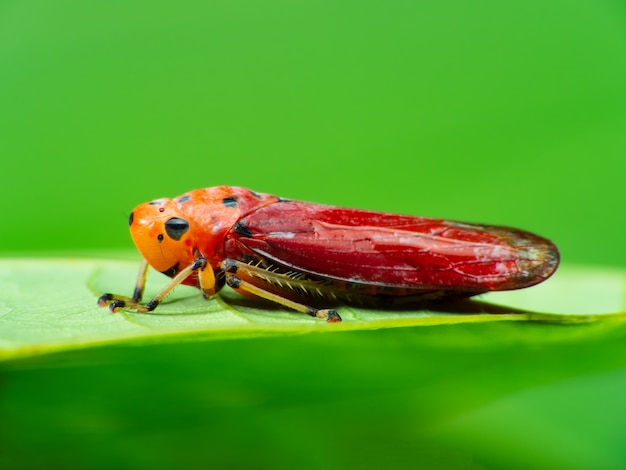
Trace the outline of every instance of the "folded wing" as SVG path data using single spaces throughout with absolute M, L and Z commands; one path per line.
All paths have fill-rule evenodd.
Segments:
M 286 269 L 297 271 L 321 278 L 357 283 L 414 289 L 445 289 L 470 292 L 516 289 L 526 287 L 543 281 L 555 271 L 559 261 L 559 252 L 551 242 L 534 234 L 511 228 L 460 223 L 451 221 L 340 208 L 294 201 L 281 201 L 258 210 L 242 218 L 227 237 L 225 256 L 240 259 L 247 256 L 263 260 Z

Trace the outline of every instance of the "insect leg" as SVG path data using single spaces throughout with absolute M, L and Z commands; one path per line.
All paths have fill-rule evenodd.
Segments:
M 104 294 L 97 300 L 100 306 L 108 306 L 112 312 L 116 312 L 120 308 L 129 308 L 135 310 L 139 313 L 147 313 L 154 310 L 161 302 L 168 295 L 189 276 L 195 271 L 206 268 L 207 262 L 204 257 L 198 257 L 194 262 L 182 270 L 150 300 L 147 304 L 143 305 L 139 303 L 143 289 L 143 284 L 140 290 L 137 286 L 133 298 L 109 293 Z M 138 278 L 138 286 L 140 281 L 145 285 L 145 280 L 147 268 L 147 262 L 144 270 L 143 263 Z M 140 297 L 136 299 L 138 292 Z
M 228 286 L 241 293 L 247 293 L 273 302 L 302 313 L 321 319 L 326 319 L 328 323 L 341 322 L 341 318 L 335 309 L 317 309 L 295 301 L 264 289 L 253 283 L 236 276 L 237 271 L 242 271 L 244 275 L 248 264 L 228 259 L 221 264 L 226 273 L 226 282 Z
M 133 301 L 137 303 L 142 299 L 146 281 L 148 268 L 149 265 L 147 260 L 143 259 L 141 264 L 132 298 Z
M 111 305 L 116 302 L 123 302 L 126 304 L 138 304 L 142 299 L 149 265 L 146 259 L 142 259 L 142 260 L 136 282 L 134 292 L 132 297 L 108 293 L 103 294 L 98 300 L 98 304 L 101 306 Z

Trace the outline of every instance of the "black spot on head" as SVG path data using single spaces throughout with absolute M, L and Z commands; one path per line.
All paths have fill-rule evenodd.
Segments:
M 233 208 L 238 206 L 237 198 L 233 196 L 229 196 L 231 197 L 227 197 L 223 198 L 223 201 L 222 201 L 225 206 Z
M 189 201 L 191 197 L 190 195 L 185 195 L 181 197 L 178 200 L 179 203 L 183 203 Z
M 166 270 L 165 271 L 161 271 L 162 273 L 169 277 L 173 277 L 178 273 L 179 269 L 179 263 L 176 263 L 176 264 L 172 266 Z
M 164 212 L 165 209 L 163 207 L 159 207 L 158 210 L 160 213 Z
M 251 230 L 241 222 L 237 222 L 234 227 L 234 231 L 238 234 L 245 237 L 253 237 L 253 234 Z
M 162 203 L 159 201 L 152 201 L 148 203 L 151 205 L 159 205 Z
M 159 234 L 157 237 L 158 243 L 161 243 L 163 241 L 164 237 L 164 235 L 163 234 Z
M 180 240 L 185 233 L 189 230 L 189 224 L 186 220 L 179 218 L 175 217 L 169 219 L 165 224 L 165 229 L 168 236 L 174 240 Z
M 134 218 L 134 212 L 131 212 L 129 218 L 129 226 L 132 225 Z

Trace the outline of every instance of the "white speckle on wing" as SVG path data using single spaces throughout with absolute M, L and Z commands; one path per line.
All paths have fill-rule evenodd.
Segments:
M 495 268 L 496 273 L 499 275 L 503 276 L 507 276 L 510 272 L 510 270 L 506 263 L 496 263 Z

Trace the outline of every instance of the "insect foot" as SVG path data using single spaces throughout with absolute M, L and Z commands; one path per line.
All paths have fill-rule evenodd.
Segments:
M 108 305 L 113 299 L 113 294 L 108 293 L 104 293 L 97 301 L 99 306 L 104 307 Z
M 139 313 L 147 313 L 153 310 L 158 305 L 158 301 L 155 305 L 153 300 L 145 306 L 139 304 L 139 303 L 128 297 L 109 293 L 104 293 L 98 300 L 98 305 L 102 307 L 108 307 L 112 313 L 117 313 L 117 311 L 124 308 L 134 310 Z
M 326 319 L 327 323 L 337 323 L 342 322 L 342 318 L 335 309 L 323 309 L 317 311 L 315 317 L 322 319 Z

